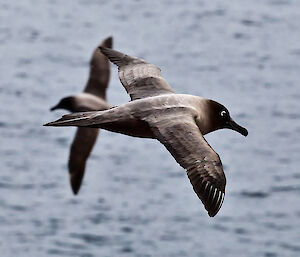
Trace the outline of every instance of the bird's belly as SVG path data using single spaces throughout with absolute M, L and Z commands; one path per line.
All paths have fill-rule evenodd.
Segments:
M 110 122 L 102 124 L 101 123 L 101 128 L 109 131 L 124 134 L 130 136 L 144 138 L 155 138 L 154 135 L 149 126 L 146 122 L 139 120 L 134 120 L 128 121 L 129 120 L 125 121 Z

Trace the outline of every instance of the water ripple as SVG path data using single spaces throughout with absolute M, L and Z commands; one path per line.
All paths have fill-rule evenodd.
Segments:
M 78 239 L 80 239 L 86 243 L 95 245 L 100 246 L 102 246 L 108 243 L 109 242 L 109 238 L 105 236 L 98 235 L 85 233 L 72 233 L 71 232 L 70 237 Z
M 271 191 L 274 192 L 300 192 L 300 185 L 289 185 L 287 186 L 275 186 L 271 187 Z
M 283 248 L 290 250 L 293 252 L 300 252 L 300 246 L 298 245 L 296 245 L 288 243 L 282 243 L 280 246 Z
M 107 222 L 111 219 L 110 218 L 107 214 L 101 213 L 97 213 L 97 214 L 89 216 L 88 219 L 88 220 L 92 221 L 90 222 L 96 225 L 98 225 L 98 224 Z
M 258 191 L 243 191 L 239 194 L 243 197 L 252 198 L 266 198 L 270 195 L 269 194 L 268 192 Z

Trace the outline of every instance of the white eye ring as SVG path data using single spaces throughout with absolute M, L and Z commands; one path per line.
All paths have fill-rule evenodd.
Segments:
M 227 112 L 223 110 L 223 112 L 222 110 L 220 114 L 223 118 L 227 113 Z

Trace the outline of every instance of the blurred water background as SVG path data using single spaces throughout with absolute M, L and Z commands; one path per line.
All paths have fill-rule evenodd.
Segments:
M 260 256 L 269 257 L 300 256 L 300 174 L 299 170 L 300 136 L 300 72 L 300 2 L 296 0 L 228 1 L 197 0 L 193 1 L 113 1 L 79 0 L 73 1 L 39 0 L 7 1 L 0 1 L 0 104 L 1 161 L 0 184 L 0 242 L 1 256 L 78 256 L 82 257 L 105 256 L 173 256 L 205 257 Z M 67 163 L 69 148 L 75 129 L 42 127 L 43 123 L 59 118 L 65 111 L 50 113 L 49 108 L 58 102 L 61 97 L 82 91 L 88 76 L 88 63 L 93 49 L 108 35 L 113 35 L 116 49 L 145 59 L 159 66 L 165 78 L 177 92 L 199 95 L 216 100 L 227 106 L 235 120 L 250 130 L 247 138 L 228 130 L 217 131 L 205 137 L 220 155 L 227 175 L 227 191 L 223 206 L 216 218 L 210 219 L 193 190 L 184 171 L 158 141 L 134 138 L 103 131 L 88 163 L 83 186 L 78 196 L 73 196 L 68 182 Z M 129 98 L 118 79 L 114 66 L 107 98 L 114 105 L 127 102 Z

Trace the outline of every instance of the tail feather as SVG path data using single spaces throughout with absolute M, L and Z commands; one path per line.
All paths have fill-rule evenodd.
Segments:
M 90 125 L 91 127 L 92 125 L 92 124 L 90 120 L 96 116 L 97 116 L 98 112 L 93 111 L 91 112 L 85 112 L 69 114 L 65 115 L 61 118 L 53 122 L 50 122 L 43 125 L 44 126 L 77 126 L 81 127 L 81 126 L 85 127 Z

